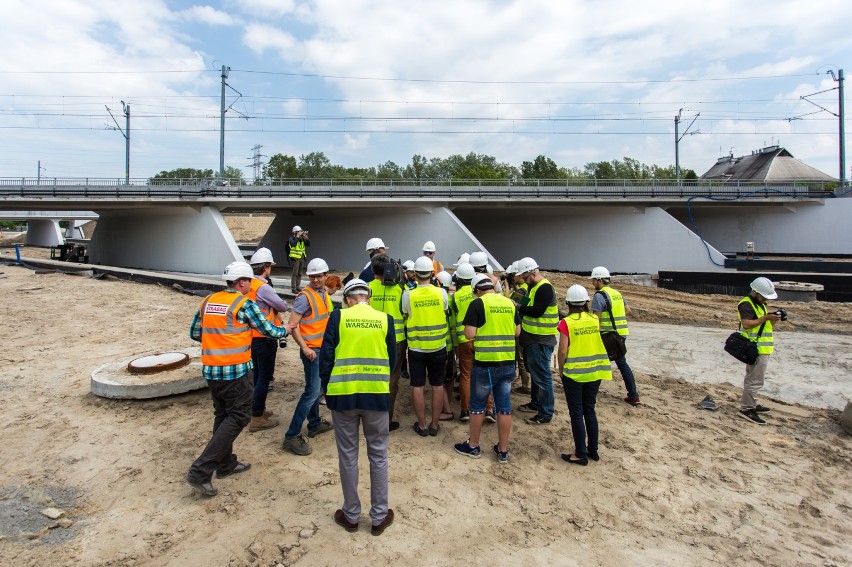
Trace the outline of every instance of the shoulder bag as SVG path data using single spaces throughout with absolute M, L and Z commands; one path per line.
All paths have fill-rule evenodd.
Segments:
M 751 340 L 739 331 L 735 331 L 725 340 L 724 350 L 740 361 L 748 365 L 754 365 L 759 355 L 756 342 Z M 764 322 L 760 327 L 758 334 L 758 340 L 761 335 L 766 323 Z
M 615 330 L 601 333 L 601 337 L 608 356 L 611 361 L 624 357 L 627 351 L 624 337 Z M 602 294 L 605 299 L 607 309 L 613 328 L 615 328 L 615 319 L 613 315 L 611 302 L 609 296 L 604 292 L 599 291 L 598 293 Z

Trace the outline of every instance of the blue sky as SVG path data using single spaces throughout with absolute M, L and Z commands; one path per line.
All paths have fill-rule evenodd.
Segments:
M 703 173 L 723 154 L 742 155 L 779 142 L 805 162 L 833 176 L 838 176 L 838 118 L 799 98 L 838 86 L 827 73 L 851 62 L 850 3 L 825 0 L 673 2 L 502 0 L 412 2 L 369 0 L 246 0 L 203 3 L 151 0 L 4 0 L 4 37 L 0 67 L 0 177 L 36 177 L 40 159 L 43 177 L 124 177 L 125 143 L 106 108 L 124 125 L 121 100 L 131 107 L 131 177 L 143 177 L 178 167 L 219 168 L 220 68 L 230 66 L 224 164 L 242 168 L 250 180 L 253 145 L 265 156 L 323 151 L 336 165 L 368 167 L 390 160 L 405 166 L 415 153 L 429 158 L 476 151 L 517 166 L 543 153 L 564 167 L 581 167 L 591 161 L 631 157 L 646 163 L 674 165 L 674 118 L 682 108 L 682 129 L 700 115 L 680 144 L 681 166 Z M 808 98 L 834 114 L 839 110 L 836 89 Z

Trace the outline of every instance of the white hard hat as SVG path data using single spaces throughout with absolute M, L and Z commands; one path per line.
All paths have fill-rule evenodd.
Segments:
M 456 266 L 460 266 L 461 264 L 468 263 L 470 260 L 470 254 L 469 254 L 465 252 L 460 255 L 457 261 L 452 265 Z
M 235 281 L 241 278 L 254 278 L 254 274 L 250 265 L 243 261 L 236 261 L 231 263 L 226 267 L 222 276 L 222 279 L 229 282 Z
M 488 274 L 492 274 L 493 276 L 494 271 L 492 266 L 490 264 L 486 264 L 486 273 Z
M 487 256 L 484 252 L 478 251 L 470 254 L 469 260 L 471 264 L 474 268 L 478 268 L 486 266 L 488 260 Z
M 425 252 L 435 252 L 436 248 L 434 242 L 430 241 L 426 241 L 421 249 Z
M 593 269 L 590 276 L 590 279 L 606 279 L 610 278 L 610 273 L 607 268 L 602 266 L 598 266 Z
M 414 271 L 415 267 L 415 262 L 410 260 L 407 260 L 402 264 L 406 272 L 407 271 Z
M 326 273 L 330 270 L 327 262 L 320 258 L 313 258 L 308 264 L 306 270 L 306 275 L 317 275 Z
M 369 297 L 371 296 L 372 290 L 366 282 L 359 278 L 355 278 L 347 282 L 342 291 L 344 296 L 359 294 L 365 294 Z
M 455 273 L 458 279 L 465 280 L 472 280 L 475 275 L 475 271 L 473 267 L 470 263 L 462 263 L 457 269 Z
M 275 265 L 271 251 L 267 248 L 261 247 L 251 256 L 249 264 L 256 265 L 268 263 Z
M 584 286 L 577 284 L 568 287 L 566 297 L 566 301 L 570 304 L 581 305 L 589 300 L 589 296 L 588 292 Z
M 369 251 L 381 248 L 387 248 L 381 238 L 374 237 L 369 239 L 366 244 L 366 251 L 369 252 Z
M 447 288 L 451 287 L 452 283 L 452 276 L 448 272 L 444 271 L 440 271 L 436 276 L 436 277 L 441 284 L 443 288 Z
M 506 268 L 505 273 L 509 275 L 512 275 L 517 273 L 517 261 L 514 261 Z
M 538 264 L 533 258 L 529 257 L 525 257 L 517 261 L 517 274 L 524 274 L 530 272 L 539 268 Z
M 765 277 L 757 277 L 750 285 L 751 289 L 762 296 L 767 299 L 776 299 L 778 296 L 772 281 Z
M 414 268 L 415 272 L 422 273 L 431 273 L 433 270 L 433 265 L 432 260 L 424 256 L 420 256 L 414 263 Z
M 299 232 L 304 230 L 299 226 L 299 225 L 295 225 L 292 229 L 292 232 Z
M 487 274 L 481 273 L 477 273 L 473 278 L 471 282 L 471 288 L 481 290 L 488 289 L 494 289 L 494 284 L 491 278 Z

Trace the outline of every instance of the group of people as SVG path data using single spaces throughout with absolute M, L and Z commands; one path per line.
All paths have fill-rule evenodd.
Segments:
M 641 403 L 632 371 L 623 352 L 614 356 L 607 352 L 602 336 L 612 332 L 626 340 L 630 308 L 622 295 L 611 287 L 607 268 L 595 267 L 590 276 L 596 292 L 591 296 L 583 285 L 571 285 L 565 297 L 566 312 L 561 311 L 555 288 L 542 274 L 536 261 L 528 256 L 512 263 L 501 278 L 494 275 L 485 252 L 461 255 L 453 275 L 443 269 L 432 241 L 425 242 L 422 256 L 397 270 L 381 238 L 370 238 L 365 249 L 371 257 L 360 276 L 344 282 L 342 310 L 332 305 L 328 263 L 316 257 L 305 268 L 310 283 L 299 291 L 291 307 L 275 293 L 268 281 L 273 259 L 268 249 L 260 248 L 248 263 L 230 263 L 223 275 L 227 288 L 204 299 L 193 321 L 189 335 L 202 343 L 202 363 L 214 403 L 214 430 L 210 442 L 190 468 L 186 482 L 206 496 L 216 495 L 211 476 L 224 477 L 250 468 L 233 454 L 233 441 L 246 425 L 251 432 L 276 427 L 280 422 L 264 407 L 274 371 L 278 341 L 290 333 L 299 348 L 306 383 L 283 439 L 282 449 L 304 457 L 313 451 L 302 431 L 307 420 L 307 438 L 335 430 L 344 503 L 332 517 L 344 529 L 357 532 L 361 509 L 357 492 L 359 431 L 363 429 L 370 464 L 372 533 L 379 536 L 394 520 L 393 510 L 388 507 L 388 442 L 390 433 L 401 427 L 394 414 L 400 379 L 408 375 L 415 418 L 412 428 L 421 437 L 437 436 L 443 421 L 455 419 L 452 404 L 457 380 L 460 404 L 459 419 L 469 423 L 468 439 L 453 446 L 457 453 L 479 459 L 482 428 L 486 421 L 498 424 L 493 450 L 497 463 L 508 463 L 512 417 L 511 392 L 529 394 L 530 399 L 516 410 L 534 414 L 524 421 L 535 426 L 550 424 L 555 409 L 551 363 L 554 353 L 568 408 L 574 443 L 573 451 L 560 455 L 565 462 L 584 466 L 599 459 L 596 397 L 602 381 L 612 379 L 611 361 L 618 367 L 626 388 L 625 402 L 635 406 Z M 765 346 L 773 320 L 758 296 L 741 301 L 740 317 L 743 333 L 759 325 L 770 328 L 757 335 Z M 743 396 L 743 415 L 752 419 L 766 409 L 753 402 L 753 393 L 762 382 L 764 365 L 747 373 L 750 397 Z M 332 415 L 331 423 L 319 416 L 321 394 Z M 427 413 L 426 382 L 431 386 L 431 407 Z M 281 313 L 290 312 L 286 325 L 282 324 Z

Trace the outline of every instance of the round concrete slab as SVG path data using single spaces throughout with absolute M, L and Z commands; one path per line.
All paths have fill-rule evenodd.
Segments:
M 152 374 L 179 368 L 190 364 L 190 358 L 188 354 L 179 352 L 168 352 L 159 354 L 145 356 L 132 360 L 127 366 L 127 370 L 133 374 Z
M 205 388 L 207 384 L 201 373 L 200 348 L 193 347 L 166 354 L 168 359 L 177 359 L 184 355 L 189 356 L 189 363 L 177 368 L 173 368 L 154 373 L 131 373 L 127 368 L 131 362 L 141 360 L 138 355 L 102 365 L 91 374 L 91 392 L 101 397 L 116 399 L 147 399 L 168 396 Z M 155 357 L 148 362 L 159 360 L 159 355 L 149 355 L 141 358 Z

